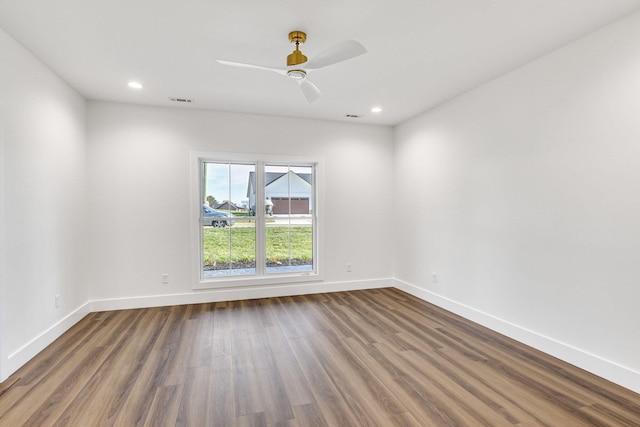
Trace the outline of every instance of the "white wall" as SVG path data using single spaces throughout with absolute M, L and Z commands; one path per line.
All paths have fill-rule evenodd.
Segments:
M 395 273 L 399 286 L 640 392 L 640 309 L 640 259 L 640 14 L 635 14 L 399 126 L 396 130 L 395 174 L 397 204 L 411 204 L 406 222 L 412 226 L 398 228 Z M 431 282 L 434 271 L 438 276 L 437 284 Z
M 192 226 L 190 191 L 193 181 L 190 171 L 190 152 L 266 153 L 272 155 L 312 156 L 323 159 L 324 182 L 320 191 L 322 197 L 325 281 L 320 284 L 275 289 L 270 294 L 378 286 L 391 285 L 393 222 L 368 215 L 392 199 L 393 133 L 392 128 L 203 111 L 184 108 L 158 108 L 99 102 L 89 102 L 90 203 L 91 243 L 90 249 L 91 297 L 97 309 L 146 305 L 179 303 L 227 298 L 270 295 L 266 288 L 255 288 L 240 294 L 222 290 L 193 292 L 192 287 L 190 230 Z M 162 273 L 169 273 L 169 285 L 160 284 Z M 346 273 L 346 263 L 352 263 L 353 271 Z
M 85 100 L 0 29 L 0 48 L 3 65 L 0 69 L 0 111 L 2 154 L 0 187 L 2 191 L 0 226 L 2 241 L 0 308 L 2 319 L 0 323 L 0 381 L 4 379 L 78 318 L 88 299 L 88 291 L 84 278 L 87 207 L 86 193 Z M 61 295 L 60 308 L 55 308 L 55 295 Z
M 6 363 L 7 356 L 4 344 L 5 335 L 6 313 L 5 307 L 6 303 L 4 274 L 6 267 L 6 246 L 4 242 L 6 241 L 5 232 L 5 195 L 4 172 L 4 118 L 0 112 L 0 382 L 5 379 L 3 367 Z

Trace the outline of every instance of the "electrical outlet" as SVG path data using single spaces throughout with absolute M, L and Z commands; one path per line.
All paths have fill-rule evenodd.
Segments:
M 60 307 L 60 295 L 55 295 L 55 307 L 58 308 Z
M 436 273 L 432 273 L 432 283 L 436 284 L 437 282 L 438 284 L 438 278 Z
M 351 263 L 347 263 L 346 266 L 346 270 L 347 272 L 351 272 L 352 270 L 352 265 Z
M 161 275 L 162 279 L 162 284 L 168 284 L 169 282 L 169 275 L 166 273 L 165 273 Z

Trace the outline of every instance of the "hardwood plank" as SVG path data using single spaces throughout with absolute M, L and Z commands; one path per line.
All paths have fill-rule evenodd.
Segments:
M 446 390 L 442 390 L 431 377 L 436 373 L 427 368 L 416 367 L 408 363 L 404 357 L 383 344 L 376 344 L 372 347 L 378 350 L 377 357 L 384 363 L 389 363 L 396 368 L 397 381 L 411 397 L 421 403 L 423 415 L 430 420 L 428 425 L 449 426 L 460 426 L 473 425 L 473 416 L 467 411 L 466 402 L 456 402 Z
M 450 402 L 457 402 L 456 405 L 459 409 L 459 415 L 466 414 L 465 425 L 473 423 L 480 425 L 502 425 L 520 421 L 511 417 L 505 417 L 505 412 L 501 411 L 500 407 L 486 397 L 484 387 L 476 388 L 471 388 L 465 377 L 453 375 L 453 371 L 446 369 L 444 360 L 436 353 L 431 354 L 408 351 L 402 353 L 402 357 L 411 365 L 418 369 L 426 363 L 436 369 L 429 369 L 428 377 L 432 386 L 442 390 L 442 395 L 447 397 Z
M 264 413 L 256 413 L 252 414 L 243 415 L 237 418 L 237 427 L 265 427 L 268 425 Z
M 267 328 L 266 331 L 268 343 L 273 356 L 273 360 L 276 365 L 282 382 L 289 401 L 292 406 L 300 406 L 314 402 L 311 391 L 311 385 L 307 382 L 288 342 L 279 328 Z
M 168 368 L 172 361 L 172 350 L 151 350 L 148 357 L 143 365 L 137 378 L 130 387 L 130 397 L 125 400 L 119 416 L 116 421 L 116 425 L 131 426 L 143 425 L 148 416 L 154 401 L 148 396 L 154 396 L 162 387 Z
M 233 427 L 236 423 L 236 405 L 233 390 L 234 388 L 233 367 L 231 355 L 215 355 L 212 361 L 211 377 L 209 378 L 211 395 L 209 409 L 210 414 L 209 418 L 213 426 L 226 426 Z
M 2 383 L 0 383 L 0 397 L 9 389 L 17 383 L 20 379 L 20 377 L 14 376 L 12 378 Z
M 309 404 L 298 405 L 293 407 L 294 416 L 298 426 L 313 427 L 327 427 L 329 426 L 319 406 L 315 403 L 307 403 Z
M 375 352 L 371 346 L 364 347 L 360 342 L 351 338 L 347 338 L 346 343 L 361 361 L 365 367 L 375 373 L 377 378 L 381 381 L 393 396 L 398 399 L 411 415 L 411 418 L 407 420 L 409 426 L 415 421 L 417 425 L 424 426 L 429 425 L 433 423 L 433 419 L 424 415 L 423 403 L 421 399 L 416 399 L 414 393 L 408 388 L 403 386 L 400 379 L 400 370 L 391 363 L 382 363 L 370 353 Z
M 233 389 L 236 406 L 236 415 L 240 416 L 254 414 L 263 413 L 265 406 L 261 389 L 257 377 L 258 373 L 254 361 L 249 340 L 249 333 L 245 330 L 238 330 L 233 333 L 232 338 L 232 343 L 233 353 L 232 357 L 234 382 Z
M 188 367 L 198 367 L 210 365 L 213 352 L 212 348 L 214 344 L 213 333 L 214 324 L 213 305 L 209 304 L 199 304 L 201 310 L 193 314 L 190 320 L 195 320 L 194 336 L 191 341 L 191 346 Z
M 163 386 L 156 389 L 146 418 L 144 423 L 144 427 L 166 427 L 175 426 L 177 421 L 180 404 L 182 400 L 183 389 L 183 385 L 174 385 L 172 386 Z
M 625 409 L 614 411 L 599 404 L 594 404 L 580 409 L 581 412 L 588 414 L 590 419 L 594 420 L 593 425 L 616 426 L 639 426 L 637 415 L 630 412 Z
M 223 355 L 231 355 L 232 351 L 231 340 L 231 310 L 226 303 L 215 303 L 213 308 L 212 343 L 211 345 L 212 357 Z
M 168 371 L 164 379 L 164 385 L 177 385 L 185 383 L 188 370 L 190 366 L 189 360 L 192 350 L 193 341 L 196 334 L 195 330 L 197 325 L 197 320 L 182 319 L 177 327 L 174 323 L 170 326 L 172 330 L 169 334 L 164 336 L 164 342 L 158 342 L 157 347 L 170 350 L 170 354 L 173 360 L 168 367 Z
M 265 331 L 257 331 L 249 334 L 249 341 L 251 348 L 251 352 L 256 370 L 256 377 L 264 402 L 264 413 L 267 423 L 271 424 L 287 420 L 294 418 L 292 408 L 286 392 L 286 384 L 281 380 L 282 375 L 275 362 Z
M 484 364 L 472 361 L 450 348 L 436 350 L 437 353 L 442 355 L 442 362 L 446 364 L 448 373 L 468 390 L 483 401 L 485 405 L 494 411 L 502 414 L 504 418 L 515 425 L 519 425 L 524 422 L 536 422 L 544 424 L 541 420 L 537 420 L 538 411 L 532 414 L 523 408 L 523 406 L 531 406 L 526 404 L 529 397 L 526 391 L 522 393 L 512 384 L 495 375 L 494 371 L 486 368 Z
M 207 426 L 211 425 L 212 420 L 209 419 L 210 412 L 208 411 L 210 386 L 209 388 L 210 367 L 189 367 L 188 370 L 177 418 L 175 424 L 176 427 L 194 427 Z
M 330 333 L 319 333 L 317 339 L 310 341 L 312 349 L 330 378 L 356 417 L 359 425 L 385 426 L 396 425 L 393 415 L 406 412 L 406 408 L 379 382 L 375 374 L 363 367 L 362 363 L 354 356 L 342 342 Z
M 358 425 L 357 419 L 345 400 L 342 397 L 335 384 L 325 370 L 322 364 L 315 356 L 314 352 L 309 346 L 309 338 L 296 338 L 291 340 L 291 345 L 296 356 L 297 361 L 309 383 L 313 385 L 311 392 L 312 392 L 314 399 L 321 411 L 329 426 L 354 426 Z

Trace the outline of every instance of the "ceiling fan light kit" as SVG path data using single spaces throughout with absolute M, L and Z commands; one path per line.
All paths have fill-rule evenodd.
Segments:
M 303 79 L 306 77 L 306 73 L 304 70 L 296 69 L 292 69 L 287 72 L 287 75 L 291 78 L 296 80 Z
M 320 90 L 307 78 L 310 71 L 318 69 L 344 61 L 363 54 L 367 52 L 366 48 L 358 42 L 353 40 L 348 40 L 333 46 L 321 52 L 310 60 L 299 50 L 299 46 L 306 41 L 307 37 L 305 32 L 295 30 L 289 33 L 288 37 L 291 43 L 295 43 L 296 47 L 294 51 L 287 57 L 287 67 L 292 67 L 306 63 L 305 69 L 299 68 L 292 69 L 284 68 L 277 68 L 237 62 L 218 59 L 217 62 L 224 65 L 270 71 L 279 74 L 284 75 L 296 80 L 304 96 L 310 104 L 320 98 Z

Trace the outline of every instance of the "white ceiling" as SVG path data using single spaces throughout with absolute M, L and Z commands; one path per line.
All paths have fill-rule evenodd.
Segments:
M 88 99 L 215 110 L 394 125 L 507 72 L 640 8 L 639 0 L 269 0 L 0 0 L 0 26 Z M 310 79 L 322 90 L 321 100 L 309 105 L 295 83 L 285 76 L 265 71 L 229 67 L 216 63 L 215 58 L 271 66 L 284 66 L 287 55 L 294 49 L 286 37 L 291 30 L 304 30 L 309 37 L 301 49 L 311 60 L 315 54 L 343 40 L 354 39 L 366 46 L 368 54 L 312 72 Z M 140 80 L 146 88 L 136 92 L 126 87 L 128 80 Z M 169 101 L 170 97 L 193 99 L 190 106 Z M 384 108 L 380 115 L 369 112 L 374 104 Z M 345 118 L 346 114 L 360 114 L 361 118 Z

